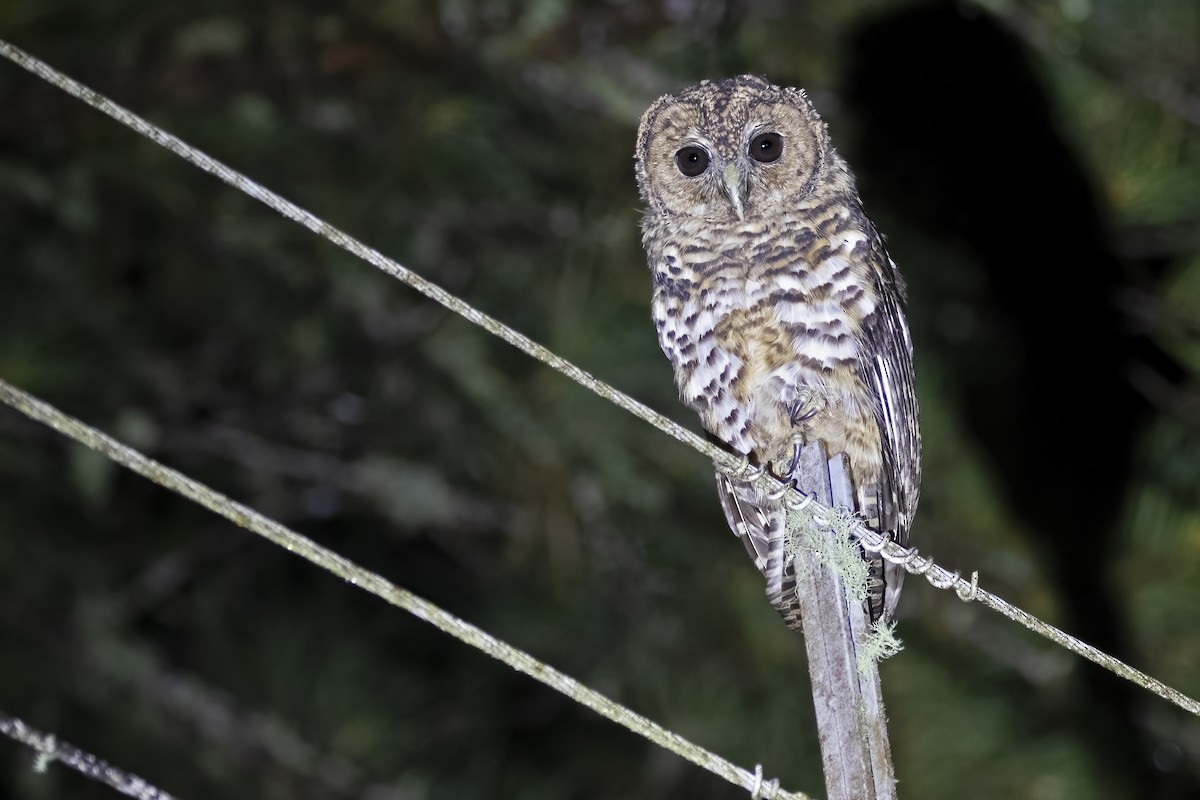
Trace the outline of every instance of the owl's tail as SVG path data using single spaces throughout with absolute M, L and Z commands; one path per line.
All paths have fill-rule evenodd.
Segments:
M 867 563 L 868 569 L 866 606 L 871 621 L 889 621 L 894 615 L 905 573 L 903 568 L 884 560 L 879 554 L 860 550 Z M 894 512 L 881 496 L 882 487 L 877 484 L 862 488 L 857 493 L 857 511 L 864 520 L 865 525 L 875 531 L 895 531 Z

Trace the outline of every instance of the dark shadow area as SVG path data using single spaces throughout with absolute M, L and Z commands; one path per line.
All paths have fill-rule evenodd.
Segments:
M 868 199 L 884 197 L 910 227 L 956 252 L 955 274 L 934 263 L 903 265 L 941 319 L 929 341 L 950 376 L 960 412 L 990 459 L 1008 501 L 1038 542 L 1067 615 L 1066 629 L 1101 649 L 1138 664 L 1111 574 L 1115 536 L 1134 469 L 1134 450 L 1149 410 L 1126 377 L 1131 363 L 1149 360 L 1173 370 L 1149 345 L 1132 334 L 1114 301 L 1130 276 L 1110 244 L 1104 213 L 1088 175 L 1054 124 L 1050 101 L 1019 41 L 986 14 L 960 4 L 938 3 L 881 17 L 860 28 L 854 37 L 845 96 L 861 130 L 858 171 Z M 1072 707 L 1113 778 L 1126 785 L 1129 797 L 1196 797 L 1197 787 L 1184 785 L 1183 771 L 1165 772 L 1155 766 L 1154 743 L 1140 719 L 1144 694 L 1129 683 L 1082 661 Z

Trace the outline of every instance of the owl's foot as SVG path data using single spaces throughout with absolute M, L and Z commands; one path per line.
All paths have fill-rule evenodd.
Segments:
M 812 419 L 824 409 L 826 404 L 823 396 L 809 389 L 801 389 L 792 402 L 788 403 L 786 407 L 789 419 L 792 427 L 801 427 L 807 422 Z
M 808 388 L 803 388 L 793 395 L 793 399 L 784 406 L 791 427 L 795 429 L 792 436 L 793 448 L 792 460 L 786 470 L 778 473 L 778 477 L 785 482 L 794 478 L 799 467 L 800 455 L 806 436 L 807 423 L 825 409 L 826 401 L 822 395 Z

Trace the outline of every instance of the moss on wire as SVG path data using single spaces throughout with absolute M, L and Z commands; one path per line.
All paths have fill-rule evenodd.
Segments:
M 16 718 L 0 712 L 0 733 L 33 749 L 36 753 L 32 769 L 38 773 L 44 773 L 52 763 L 57 762 L 69 767 L 98 782 L 104 783 L 122 794 L 142 800 L 174 800 L 174 796 L 163 791 L 139 777 L 111 765 L 92 754 L 60 740 L 53 734 L 42 733 Z

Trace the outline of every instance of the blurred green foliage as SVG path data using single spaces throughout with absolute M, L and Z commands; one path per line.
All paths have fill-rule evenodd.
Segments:
M 0 376 L 309 535 L 743 765 L 761 763 L 788 788 L 823 794 L 801 639 L 785 629 L 763 598 L 761 580 L 723 524 L 704 460 L 361 263 L 6 62 L 0 74 Z M 898 6 L 871 1 L 791 5 L 767 1 L 400 0 L 278 3 L 13 0 L 0 6 L 0 35 L 351 233 L 643 401 L 691 425 L 653 338 L 631 160 L 638 114 L 658 95 L 699 79 L 749 70 L 810 89 L 853 165 L 856 127 L 839 99 L 848 36 Z M 0 707 L 184 798 L 741 797 L 737 791 L 384 605 L 16 416 L 0 410 Z M 1183 384 L 1141 383 L 1155 409 L 1140 439 L 1113 568 L 1140 668 L 1200 696 L 1200 417 L 1195 377 L 1200 368 L 1200 10 L 1188 2 L 989 2 L 985 6 L 1029 48 L 1066 139 L 1085 162 L 1110 213 L 1117 250 L 1133 265 L 1153 256 L 1158 273 L 1132 272 L 1121 306 L 1135 326 L 1186 369 Z M 1074 658 L 913 579 L 900 607 L 906 650 L 883 667 L 901 797 L 1130 797 L 1120 764 L 1096 752 L 1081 720 Z M 921 307 L 919 277 L 939 271 L 968 285 L 970 266 L 873 197 L 862 173 L 865 199 L 911 279 L 927 475 L 914 543 L 1036 614 L 1061 622 L 1060 600 L 1021 521 L 1007 509 L 986 454 L 963 426 L 943 348 L 973 324 L 970 307 Z M 1153 762 L 1194 795 L 1200 780 L 1197 721 L 1150 699 L 1141 721 L 1158 743 Z M 27 798 L 114 796 L 66 771 L 28 772 L 28 753 L 0 744 L 0 795 Z

